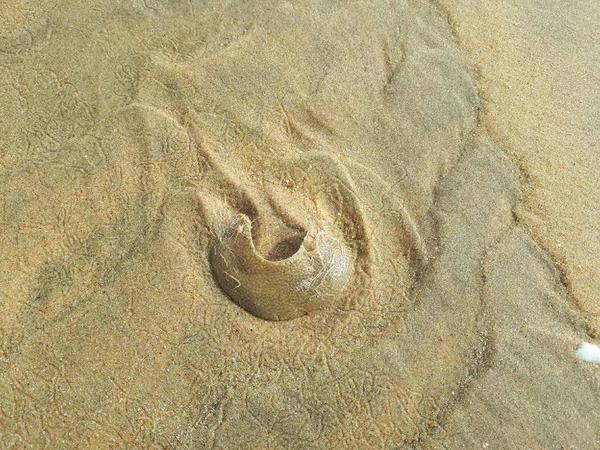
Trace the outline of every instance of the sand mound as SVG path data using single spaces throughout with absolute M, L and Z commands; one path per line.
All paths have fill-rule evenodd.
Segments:
M 102 2 L 92 9 L 73 2 L 54 9 L 48 1 L 26 15 L 14 15 L 0 41 L 0 70 L 5 76 L 0 127 L 2 214 L 0 281 L 4 287 L 1 318 L 0 433 L 6 446 L 151 446 L 194 448 L 387 448 L 517 442 L 528 445 L 590 443 L 595 439 L 600 376 L 575 359 L 574 350 L 587 325 L 567 297 L 560 270 L 515 216 L 521 193 L 520 170 L 489 134 L 472 60 L 460 47 L 445 12 L 425 0 L 337 3 L 142 1 Z M 561 391 L 560 404 L 546 400 Z M 549 420 L 562 424 L 548 432 Z
M 353 272 L 353 262 L 347 250 L 341 242 L 322 229 L 306 233 L 300 244 L 290 238 L 277 244 L 267 259 L 258 253 L 253 243 L 251 220 L 246 216 L 240 214 L 222 236 L 217 236 L 217 241 L 211 255 L 211 260 L 216 279 L 224 291 L 242 307 L 253 314 L 266 320 L 288 320 L 330 307 L 340 300 Z

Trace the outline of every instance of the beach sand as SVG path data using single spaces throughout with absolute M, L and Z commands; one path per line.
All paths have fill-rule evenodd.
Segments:
M 600 366 L 579 360 L 575 352 L 583 342 L 600 343 L 600 130 L 600 73 L 600 7 L 591 2 L 487 2 L 435 0 L 342 2 L 108 0 L 95 2 L 6 0 L 0 3 L 0 424 L 1 448 L 566 448 L 592 448 L 600 445 Z

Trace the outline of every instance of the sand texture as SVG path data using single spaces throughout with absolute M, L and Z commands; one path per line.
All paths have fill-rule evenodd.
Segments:
M 600 342 L 600 5 L 593 2 L 477 2 L 469 0 L 313 1 L 106 0 L 97 2 L 0 0 L 0 448 L 212 448 L 216 449 L 587 448 L 600 446 L 600 366 L 578 360 L 575 353 L 581 342 Z

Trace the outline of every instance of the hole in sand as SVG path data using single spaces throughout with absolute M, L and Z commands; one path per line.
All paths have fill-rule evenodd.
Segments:
M 296 253 L 299 249 L 303 242 L 304 236 L 296 235 L 283 240 L 276 244 L 271 250 L 266 257 L 268 259 L 273 261 L 277 261 L 286 259 L 290 257 Z

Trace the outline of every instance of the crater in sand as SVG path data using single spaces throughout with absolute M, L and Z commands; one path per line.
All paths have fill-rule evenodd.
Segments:
M 238 215 L 219 237 L 211 253 L 212 267 L 220 286 L 232 300 L 252 314 L 267 320 L 287 320 L 303 316 L 309 313 L 333 307 L 335 303 L 342 304 L 344 291 L 353 272 L 353 263 L 349 249 L 344 247 L 343 243 L 324 230 L 317 230 L 307 233 L 302 240 L 296 238 L 291 242 L 285 241 L 285 257 L 267 259 L 258 253 L 254 245 L 250 219 L 244 215 Z

